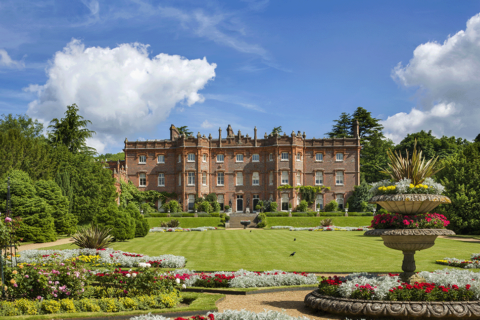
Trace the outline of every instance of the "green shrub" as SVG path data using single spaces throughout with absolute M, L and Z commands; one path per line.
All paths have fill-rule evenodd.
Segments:
M 100 211 L 101 212 L 94 217 L 94 223 L 99 226 L 110 228 L 113 230 L 109 233 L 118 241 L 123 241 L 129 239 L 133 239 L 135 236 L 135 222 L 134 218 L 130 216 L 130 214 L 123 210 L 119 210 L 116 204 L 110 204 L 108 207 Z
M 270 210 L 272 211 L 276 211 L 277 207 L 278 206 L 276 202 L 271 202 L 270 205 Z
M 171 228 L 175 228 L 180 226 L 180 224 L 179 220 L 173 219 L 171 221 L 167 223 L 167 227 Z
M 213 217 L 219 217 L 220 215 L 220 213 L 218 212 L 214 212 L 210 213 L 210 216 Z
M 296 212 L 292 213 L 292 216 L 295 217 L 306 217 L 310 216 L 310 214 L 306 212 Z
M 208 201 L 204 201 L 199 204 L 199 210 L 202 212 L 209 213 L 213 211 L 213 209 L 211 205 Z
M 266 227 L 267 223 L 267 215 L 264 213 L 260 213 L 259 215 L 258 213 L 257 219 L 261 220 L 257 223 L 257 227 L 259 228 L 263 228 Z
M 382 208 L 378 210 L 377 213 L 378 214 L 389 214 L 391 213 L 387 210 L 383 208 Z
M 160 213 L 161 212 L 157 213 L 151 213 L 150 216 L 153 217 L 167 217 L 168 213 L 164 212 Z
M 302 212 L 306 212 L 308 209 L 308 202 L 305 200 L 301 200 L 300 204 L 297 207 L 297 211 Z
M 230 208 L 230 206 L 229 205 L 225 205 L 224 207 L 227 212 Z
M 213 208 L 213 212 L 217 212 L 216 213 L 220 212 L 221 207 L 220 202 L 219 204 L 216 200 L 215 202 L 211 202 L 211 204 Z
M 217 195 L 215 193 L 212 193 L 208 194 L 206 197 L 205 195 L 205 200 L 211 203 L 216 202 L 217 202 Z
M 286 217 L 288 216 L 288 212 L 266 212 L 266 216 L 269 217 Z
M 164 205 L 164 208 L 168 211 L 169 209 L 171 213 L 175 213 L 181 211 L 181 208 L 179 204 L 176 200 L 172 200 L 170 201 Z
M 44 302 L 43 300 L 41 307 L 43 312 L 47 313 L 48 314 L 54 314 L 59 312 L 61 308 L 61 304 L 59 301 L 53 300 L 45 300 Z
M 329 202 L 325 208 L 325 212 L 333 212 L 338 211 L 338 202 L 335 200 L 333 200 Z
M 184 213 L 175 213 L 171 214 L 171 217 L 183 217 L 184 215 Z

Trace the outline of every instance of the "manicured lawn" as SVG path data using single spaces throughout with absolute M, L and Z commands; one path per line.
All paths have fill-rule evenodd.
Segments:
M 373 217 L 369 216 L 365 217 L 361 216 L 359 217 L 267 217 L 267 227 L 269 228 L 272 226 L 281 226 L 304 227 L 310 227 L 319 226 L 321 221 L 325 219 L 332 219 L 334 225 L 337 226 L 349 227 L 370 226 Z
M 187 268 L 202 271 L 237 270 L 242 268 L 254 271 L 262 271 L 277 269 L 288 271 L 329 272 L 401 272 L 402 252 L 384 247 L 381 237 L 364 237 L 362 232 L 328 232 L 273 230 L 256 230 L 251 231 L 247 230 L 221 230 L 201 232 L 171 233 L 152 233 L 143 238 L 139 238 L 126 242 L 114 243 L 113 248 L 131 252 L 153 255 L 169 254 L 185 256 L 187 260 Z M 425 270 L 431 271 L 445 267 L 435 264 L 435 260 L 446 257 L 469 258 L 471 253 L 480 252 L 480 244 L 446 239 L 437 239 L 434 248 L 418 252 L 415 256 L 418 271 Z M 72 245 L 62 245 L 48 249 L 72 249 Z M 295 250 L 296 254 L 292 257 L 289 256 Z

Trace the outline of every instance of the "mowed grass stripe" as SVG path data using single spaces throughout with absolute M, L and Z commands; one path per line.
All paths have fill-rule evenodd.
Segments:
M 115 243 L 114 248 L 126 251 L 152 255 L 171 254 L 185 256 L 188 260 L 187 267 L 191 269 L 212 271 L 245 269 L 258 271 L 279 269 L 289 271 L 326 272 L 400 272 L 403 256 L 401 251 L 389 249 L 383 245 L 383 241 L 378 237 L 365 237 L 362 232 L 342 232 L 338 231 L 328 232 L 323 231 L 319 232 L 301 231 L 293 232 L 286 230 L 254 230 L 250 233 L 248 229 L 229 231 L 223 230 L 200 232 L 157 233 L 125 242 Z M 479 252 L 480 245 L 476 243 L 442 239 L 437 239 L 436 244 L 433 248 L 417 252 L 416 257 L 417 270 L 426 270 L 431 271 L 445 268 L 443 266 L 435 264 L 435 260 L 451 257 L 468 259 L 471 253 Z M 48 249 L 72 249 L 71 245 L 62 245 Z M 296 250 L 295 257 L 288 256 Z

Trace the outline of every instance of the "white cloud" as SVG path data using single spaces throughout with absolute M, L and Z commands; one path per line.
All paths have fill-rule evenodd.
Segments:
M 24 66 L 24 62 L 22 61 L 16 61 L 11 58 L 8 54 L 6 50 L 2 49 L 0 49 L 0 69 L 1 67 L 18 68 L 23 68 Z
M 201 125 L 201 127 L 205 129 L 210 128 L 214 127 L 213 126 L 208 120 L 205 120 Z
M 480 131 L 478 124 L 480 120 L 480 61 L 480 13 L 468 20 L 465 31 L 460 31 L 454 35 L 447 38 L 444 43 L 430 42 L 420 45 L 414 50 L 413 57 L 405 68 L 401 63 L 393 69 L 392 77 L 402 85 L 406 87 L 416 87 L 419 107 L 414 109 L 409 113 L 398 113 L 383 122 L 388 136 L 393 137 L 397 143 L 408 133 L 432 129 L 432 133 L 436 135 L 455 135 L 472 140 Z
M 140 133 L 151 131 L 160 123 L 166 119 L 173 108 L 179 103 L 190 106 L 195 103 L 204 101 L 204 97 L 197 92 L 204 88 L 208 81 L 214 78 L 216 65 L 207 63 L 206 58 L 189 60 L 177 55 L 159 54 L 151 59 L 147 51 L 148 46 L 140 44 L 122 44 L 113 49 L 97 47 L 86 48 L 80 41 L 73 39 L 63 50 L 56 53 L 47 70 L 48 81 L 43 85 L 32 85 L 27 89 L 38 94 L 38 98 L 29 104 L 28 115 L 47 122 L 54 118 L 63 118 L 66 106 L 75 103 L 80 107 L 80 113 L 84 118 L 92 121 L 91 129 L 98 133 L 88 142 L 102 152 L 105 145 L 117 145 L 122 143 L 125 137 L 135 137 Z

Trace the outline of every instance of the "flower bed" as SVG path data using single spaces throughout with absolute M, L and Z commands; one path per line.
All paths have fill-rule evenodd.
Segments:
M 56 264 L 80 257 L 85 260 L 91 259 L 91 266 L 97 267 L 104 266 L 137 267 L 141 263 L 149 263 L 164 268 L 180 268 L 185 266 L 186 260 L 183 256 L 165 255 L 151 257 L 147 255 L 135 254 L 107 248 L 103 250 L 89 249 L 54 250 L 28 250 L 20 252 L 20 257 L 12 257 L 9 263 L 10 265 L 23 264 L 36 264 L 40 265 L 47 264 Z
M 272 226 L 271 229 L 290 229 L 294 227 L 288 226 Z
M 322 227 L 318 226 L 320 227 L 306 227 L 294 228 L 292 227 L 288 230 L 293 231 L 366 231 L 370 230 L 369 227 L 338 227 L 334 226 Z
M 412 216 L 408 216 L 399 214 L 382 214 L 376 215 L 372 221 L 370 228 L 379 229 L 445 229 L 450 223 L 443 214 L 432 213 L 434 214 L 421 214 Z
M 91 299 L 87 298 L 76 300 L 70 299 L 37 301 L 33 300 L 21 299 L 13 301 L 0 301 L 0 316 L 36 315 L 45 314 L 67 313 L 88 312 L 104 312 L 109 313 L 122 311 L 172 308 L 176 306 L 180 299 L 177 292 L 155 295 L 144 295 L 135 297 L 119 298 L 111 298 Z
M 169 274 L 174 274 L 176 278 L 180 279 L 186 287 L 200 287 L 219 288 L 223 287 L 238 288 L 271 287 L 316 284 L 318 283 L 317 277 L 313 274 L 306 273 L 286 272 L 280 270 L 276 270 L 264 272 L 253 272 L 244 270 L 240 270 L 235 272 L 228 272 L 220 271 L 212 273 L 196 273 L 187 269 L 175 271 Z
M 160 315 L 153 315 L 149 314 L 130 318 L 130 320 L 193 320 L 240 320 L 238 319 L 247 320 L 309 320 L 309 318 L 303 317 L 294 317 L 284 313 L 270 310 L 268 311 L 257 313 L 245 310 L 226 310 L 220 314 L 220 312 L 208 313 L 204 316 L 199 315 L 187 318 L 178 317 L 173 319 L 164 317 Z
M 458 267 L 467 269 L 471 269 L 480 268 L 480 254 L 476 253 L 475 253 L 471 255 L 471 260 L 463 260 L 455 258 L 445 258 L 441 260 L 437 260 L 436 263 L 438 264 L 445 265 L 453 267 Z
M 378 276 L 364 273 L 354 274 L 344 277 L 323 278 L 319 286 L 319 293 L 323 295 L 353 299 L 372 300 L 401 301 L 471 301 L 480 299 L 480 274 L 465 270 L 454 270 L 446 269 L 433 272 L 420 272 L 419 276 L 426 278 L 426 283 L 416 283 L 412 285 L 406 283 L 402 283 L 399 279 L 398 274 L 390 274 L 386 276 Z

